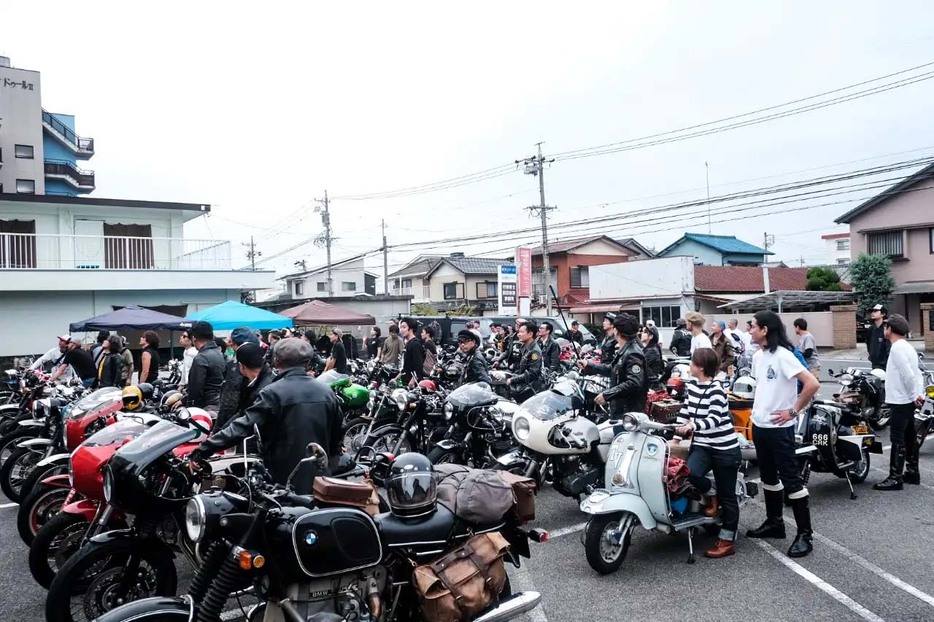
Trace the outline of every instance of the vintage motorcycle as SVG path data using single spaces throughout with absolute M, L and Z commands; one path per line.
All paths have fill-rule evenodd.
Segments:
M 915 414 L 915 426 L 917 438 L 917 444 L 919 449 L 930 434 L 934 433 L 934 384 L 928 384 L 925 389 L 925 398 L 921 407 Z
M 511 430 L 512 417 L 519 407 L 513 402 L 501 398 L 484 382 L 464 384 L 450 393 L 445 400 L 444 417 L 449 424 L 442 440 L 438 441 L 426 456 L 434 464 L 449 462 L 479 468 L 486 468 L 515 446 Z
M 885 402 L 885 371 L 878 369 L 870 370 L 850 367 L 839 373 L 835 373 L 833 369 L 828 369 L 828 374 L 832 377 L 837 378 L 840 383 L 840 392 L 833 395 L 834 399 L 840 402 L 849 412 L 865 421 L 876 431 L 881 430 L 888 426 L 890 419 L 889 407 Z
M 613 440 L 606 466 L 604 488 L 596 490 L 581 503 L 581 510 L 590 515 L 583 534 L 583 539 L 587 561 L 592 568 L 603 575 L 616 571 L 626 558 L 635 526 L 668 534 L 687 532 L 689 552 L 688 563 L 694 563 L 693 537 L 697 529 L 718 530 L 718 518 L 706 516 L 701 510 L 699 501 L 670 491 L 665 481 L 671 449 L 663 435 L 673 436 L 676 425 L 654 422 L 644 413 L 626 413 L 621 423 L 622 432 Z M 758 492 L 757 485 L 747 482 L 741 471 L 737 477 L 736 494 L 741 507 Z M 714 485 L 713 475 L 708 476 Z

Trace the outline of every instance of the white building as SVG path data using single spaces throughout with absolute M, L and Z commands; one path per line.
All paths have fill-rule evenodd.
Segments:
M 55 342 L 55 336 L 67 332 L 69 324 L 131 304 L 160 308 L 180 316 L 229 300 L 240 300 L 241 291 L 268 288 L 274 284 L 274 272 L 233 270 L 230 241 L 188 239 L 183 236 L 183 224 L 210 212 L 210 205 L 0 193 L 0 357 L 32 355 L 44 352 Z
M 307 271 L 287 275 L 278 279 L 286 282 L 286 290 L 293 300 L 300 300 L 314 298 L 342 297 L 353 296 L 357 294 L 364 294 L 375 295 L 377 275 L 364 269 L 364 258 L 352 258 L 352 259 L 331 263 L 332 294 L 328 290 L 328 270 L 326 266 Z
M 827 264 L 847 265 L 851 262 L 850 232 L 842 232 L 844 233 L 827 234 L 820 236 L 825 245 Z

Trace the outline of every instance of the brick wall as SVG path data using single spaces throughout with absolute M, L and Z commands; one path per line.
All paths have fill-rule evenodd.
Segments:
M 857 305 L 839 305 L 830 307 L 833 318 L 833 345 L 834 349 L 852 349 L 856 348 L 856 315 Z
M 931 356 L 931 353 L 934 353 L 934 330 L 931 330 L 931 318 L 934 313 L 934 303 L 921 303 L 920 307 L 922 314 L 922 323 L 924 338 L 925 349 L 927 356 Z

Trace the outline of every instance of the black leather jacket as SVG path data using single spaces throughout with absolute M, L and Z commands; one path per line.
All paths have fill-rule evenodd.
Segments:
M 615 336 L 607 336 L 600 345 L 601 355 L 601 364 L 612 365 L 618 346 Z
M 872 368 L 885 369 L 891 347 L 891 343 L 885 338 L 884 331 L 884 326 L 877 326 L 873 323 L 867 331 L 866 338 L 868 357 L 871 363 Z
M 254 404 L 199 446 L 198 451 L 205 456 L 236 445 L 244 439 L 254 434 L 254 425 L 259 428 L 263 462 L 276 482 L 284 484 L 292 470 L 306 455 L 306 448 L 309 442 L 318 442 L 331 457 L 340 455 L 342 439 L 341 414 L 338 399 L 328 386 L 306 375 L 302 367 L 282 369 L 271 383 L 260 391 Z M 293 481 L 297 494 L 309 494 L 312 490 L 314 470 L 307 462 Z
M 237 365 L 237 375 L 232 380 L 225 380 L 221 401 L 221 405 L 214 427 L 219 430 L 227 426 L 232 420 L 255 402 L 260 391 L 267 386 L 276 378 L 268 364 L 264 366 L 259 375 L 253 383 L 239 373 L 239 365 Z M 228 396 L 228 382 L 233 386 Z
M 516 391 L 526 388 L 531 388 L 534 392 L 542 391 L 543 375 L 542 353 L 537 341 L 533 340 L 530 344 L 522 347 L 516 373 L 512 378 L 511 385 Z
M 491 385 L 491 380 L 489 375 L 488 364 L 482 353 L 476 348 L 472 353 L 467 356 L 463 363 L 463 371 L 460 379 L 459 386 L 465 384 L 479 382 L 485 382 Z
M 615 415 L 620 415 L 627 412 L 645 412 L 648 387 L 648 372 L 645 357 L 641 347 L 635 340 L 630 340 L 622 350 L 618 350 L 613 361 L 612 365 L 600 364 L 590 364 L 584 369 L 585 373 L 597 373 L 611 378 L 611 387 L 603 392 L 603 396 L 607 399 L 610 412 Z
M 677 356 L 682 357 L 690 356 L 690 351 L 692 336 L 686 331 L 679 328 L 674 331 L 670 346 L 670 351 Z
M 215 410 L 219 405 L 222 385 L 223 385 L 227 361 L 215 342 L 209 340 L 200 350 L 193 360 L 191 369 L 189 373 L 187 405 L 196 407 L 203 408 L 213 407 Z
M 550 338 L 546 341 L 539 343 L 542 353 L 543 367 L 548 370 L 555 371 L 559 369 L 560 365 L 560 346 L 556 343 L 554 339 Z
M 665 366 L 662 355 L 661 349 L 657 343 L 645 348 L 643 352 L 648 372 L 648 379 L 650 383 L 659 381 L 665 370 Z

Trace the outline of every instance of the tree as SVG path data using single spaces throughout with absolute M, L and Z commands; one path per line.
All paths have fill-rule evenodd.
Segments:
M 840 278 L 838 274 L 830 268 L 822 267 L 815 267 L 808 270 L 806 275 L 807 279 L 806 289 L 812 291 L 841 291 Z
M 895 281 L 891 274 L 891 260 L 888 256 L 878 255 L 860 254 L 851 267 L 851 282 L 857 297 L 858 310 L 864 314 L 877 304 L 888 304 L 892 297 L 895 286 Z

